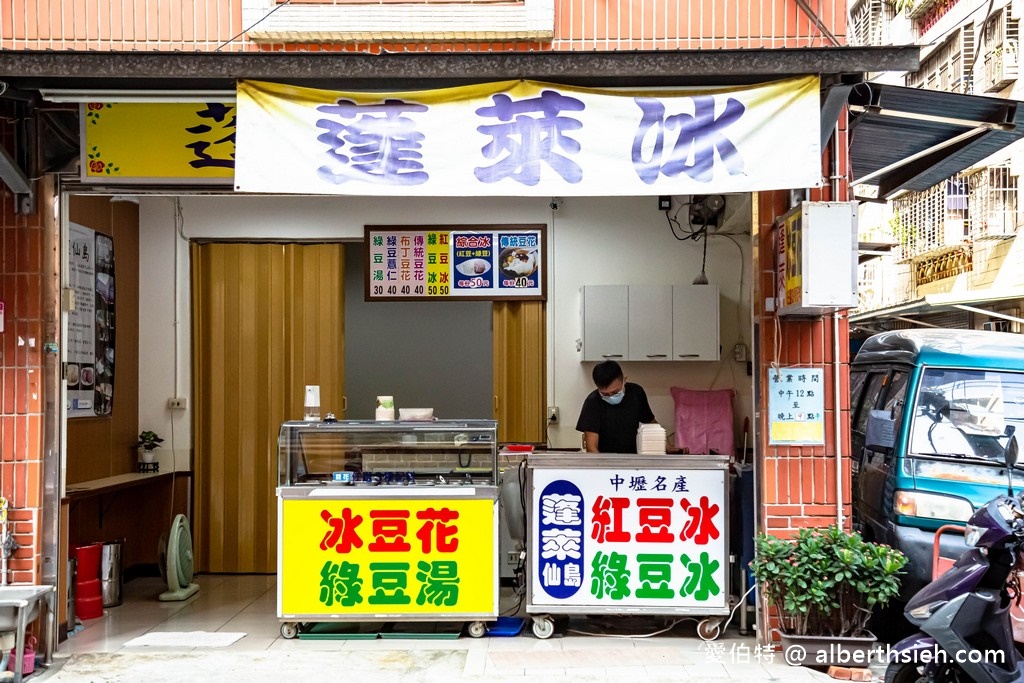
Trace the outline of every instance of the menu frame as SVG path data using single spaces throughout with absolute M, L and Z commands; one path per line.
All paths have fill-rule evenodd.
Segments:
M 364 300 L 368 302 L 395 301 L 547 301 L 547 226 L 543 224 L 494 224 L 397 225 L 364 225 L 365 250 L 364 269 Z M 373 262 L 375 256 L 374 237 L 383 235 L 406 236 L 426 235 L 428 233 L 471 233 L 475 235 L 491 237 L 490 254 L 485 260 L 489 261 L 488 277 L 491 286 L 457 290 L 451 283 L 470 277 L 464 273 L 456 274 L 457 260 L 455 243 L 449 245 L 449 260 L 447 274 L 450 280 L 448 294 L 429 293 L 426 284 L 422 284 L 422 294 L 415 291 L 421 283 L 414 281 L 408 294 L 386 294 L 387 283 L 374 281 L 374 272 L 381 267 Z M 528 287 L 526 293 L 518 286 L 502 285 L 495 279 L 504 273 L 496 266 L 502 250 L 498 241 L 501 235 L 519 235 L 535 238 L 537 247 L 530 250 L 535 253 L 535 267 L 531 275 L 536 277 L 536 284 Z M 512 279 L 506 276 L 506 282 Z

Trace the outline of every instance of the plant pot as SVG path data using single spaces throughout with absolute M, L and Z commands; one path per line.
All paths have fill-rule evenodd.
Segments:
M 877 640 L 876 636 L 865 630 L 866 636 L 858 637 L 792 635 L 779 631 L 783 652 L 783 657 L 787 663 L 793 666 L 844 666 L 858 668 L 867 668 L 872 661 L 871 654 Z
M 141 446 L 138 450 L 139 460 L 140 462 L 149 464 L 153 462 L 155 458 L 155 450 L 151 449 L 146 449 Z

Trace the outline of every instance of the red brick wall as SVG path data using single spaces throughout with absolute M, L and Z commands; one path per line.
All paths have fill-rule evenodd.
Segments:
M 2 269 L 0 280 L 0 300 L 5 303 L 4 330 L 0 335 L 0 380 L 2 387 L 0 398 L 0 445 L 2 452 L 0 470 L 0 490 L 10 505 L 8 519 L 20 548 L 9 561 L 10 581 L 17 583 L 37 583 L 42 562 L 40 541 L 37 534 L 41 517 L 42 493 L 42 351 L 43 341 L 42 290 L 42 232 L 39 213 L 27 216 L 15 214 L 15 196 L 3 185 L 0 201 L 2 240 L 0 244 L 0 262 Z M 0 127 L 0 142 L 9 152 L 15 149 L 14 132 L 10 122 L 13 112 L 3 111 Z
M 759 193 L 758 205 L 757 278 L 755 282 L 755 319 L 759 322 L 761 337 L 760 361 L 762 389 L 757 410 L 761 416 L 759 427 L 760 453 L 760 519 L 762 530 L 786 538 L 798 527 L 827 526 L 837 522 L 835 413 L 840 412 L 840 430 L 843 515 L 844 525 L 849 528 L 851 514 L 849 416 L 849 325 L 844 313 L 838 316 L 840 377 L 839 406 L 835 397 L 834 324 L 832 315 L 810 320 L 779 318 L 777 335 L 775 315 L 765 310 L 765 298 L 775 296 L 775 262 L 772 229 L 774 221 L 788 209 L 788 192 Z M 768 442 L 768 403 L 767 392 L 772 364 L 776 360 L 780 367 L 793 366 L 821 368 L 825 381 L 825 446 L 770 446 Z M 846 125 L 841 127 L 837 171 L 832 171 L 829 159 L 833 149 L 830 144 L 823 157 L 823 177 L 842 175 L 846 162 Z M 808 200 L 832 200 L 832 190 L 827 183 L 823 188 L 811 190 Z M 838 200 L 847 198 L 847 180 L 842 178 L 835 193 Z
M 823 34 L 793 0 L 667 0 L 663 2 L 629 3 L 588 0 L 555 0 L 553 38 L 535 42 L 481 42 L 461 38 L 442 43 L 387 43 L 380 41 L 352 44 L 256 44 L 243 33 L 253 19 L 242 14 L 243 0 L 70 0 L 24 1 L 0 3 L 0 49 L 135 51 L 173 50 L 224 51 L 340 50 L 379 53 L 385 51 L 504 51 L 554 50 L 560 51 L 817 47 L 829 45 Z M 821 0 L 810 4 L 827 29 L 845 44 L 847 0 Z M 303 20 L 317 24 L 317 5 L 345 4 L 343 0 L 310 0 L 293 9 L 307 15 Z M 501 19 L 495 17 L 494 26 L 500 29 Z

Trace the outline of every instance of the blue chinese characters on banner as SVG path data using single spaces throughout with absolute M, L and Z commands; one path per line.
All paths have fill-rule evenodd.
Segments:
M 475 113 L 483 119 L 494 119 L 498 122 L 478 126 L 476 130 L 492 139 L 482 148 L 482 155 L 489 160 L 498 160 L 493 165 L 474 168 L 474 174 L 480 182 L 493 183 L 508 177 L 524 185 L 535 186 L 541 181 L 542 164 L 551 167 L 563 180 L 574 184 L 581 181 L 583 173 L 582 168 L 569 156 L 579 154 L 581 144 L 567 133 L 577 131 L 584 127 L 582 122 L 570 116 L 564 116 L 562 112 L 579 112 L 585 109 L 584 102 L 553 90 L 544 90 L 538 97 L 515 100 L 505 94 L 492 95 L 492 106 L 478 108 Z
M 583 583 L 584 517 L 584 499 L 580 490 L 574 483 L 564 480 L 556 480 L 548 484 L 543 490 L 538 502 L 539 508 L 534 511 L 539 520 L 537 557 L 541 576 L 540 581 L 543 590 L 555 599 L 565 599 L 571 597 L 579 591 Z
M 327 116 L 316 121 L 317 128 L 324 130 L 317 139 L 331 149 L 325 154 L 325 163 L 318 168 L 318 174 L 323 180 L 335 184 L 356 180 L 378 184 L 417 185 L 426 182 L 430 176 L 424 170 L 421 150 L 424 134 L 418 130 L 411 114 L 426 112 L 429 108 L 423 104 L 390 98 L 379 104 L 362 104 L 345 99 L 338 99 L 335 104 L 318 106 L 317 111 Z
M 742 117 L 746 107 L 734 98 L 727 98 L 723 112 L 716 115 L 716 98 L 710 95 L 692 97 L 694 110 L 692 114 L 684 112 L 668 114 L 664 103 L 655 98 L 636 98 L 635 102 L 642 111 L 642 118 L 636 133 L 632 150 L 632 160 L 637 173 L 644 183 L 653 184 L 662 175 L 673 179 L 684 173 L 694 180 L 704 183 L 713 181 L 716 152 L 729 175 L 741 175 L 745 173 L 744 162 L 735 144 L 728 136 L 728 128 Z

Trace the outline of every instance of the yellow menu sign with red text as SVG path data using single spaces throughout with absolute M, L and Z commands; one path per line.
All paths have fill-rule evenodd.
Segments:
M 364 500 L 312 499 L 281 499 L 281 556 L 279 560 L 280 606 L 281 615 L 384 616 L 474 615 L 497 615 L 495 561 L 495 503 L 488 499 L 403 500 L 381 499 Z

